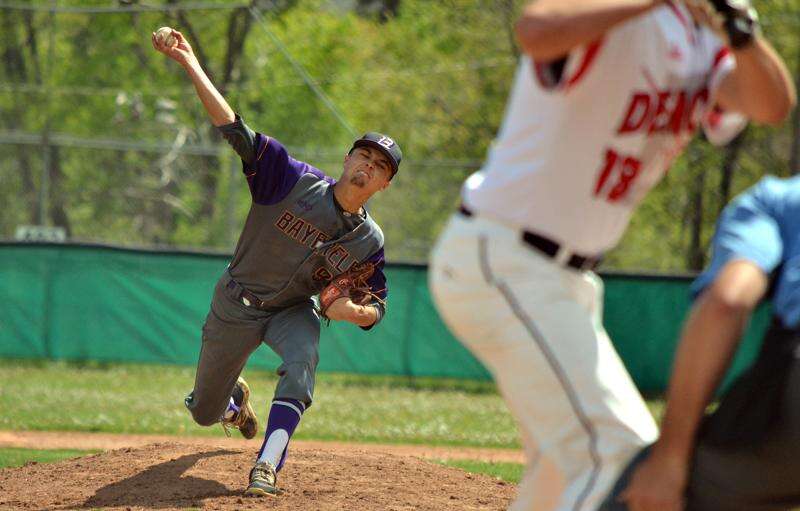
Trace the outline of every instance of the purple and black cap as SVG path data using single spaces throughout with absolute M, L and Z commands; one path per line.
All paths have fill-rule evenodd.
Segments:
M 353 146 L 350 151 L 351 152 L 358 147 L 367 146 L 372 147 L 382 152 L 389 160 L 392 172 L 392 179 L 397 172 L 402 158 L 402 152 L 398 144 L 391 138 L 386 135 L 376 132 L 368 132 L 354 142 Z

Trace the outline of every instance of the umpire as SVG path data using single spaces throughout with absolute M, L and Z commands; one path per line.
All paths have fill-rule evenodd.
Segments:
M 634 461 L 618 483 L 615 492 L 601 509 L 641 511 L 759 511 L 786 510 L 800 506 L 800 330 L 800 177 L 785 179 L 766 177 L 733 201 L 721 215 L 713 242 L 713 257 L 710 265 L 692 286 L 697 298 L 686 322 L 674 364 L 660 439 Z M 766 296 L 772 300 L 772 323 L 764 338 L 760 354 L 751 368 L 734 382 L 714 413 L 704 418 L 704 412 L 731 361 L 754 308 Z

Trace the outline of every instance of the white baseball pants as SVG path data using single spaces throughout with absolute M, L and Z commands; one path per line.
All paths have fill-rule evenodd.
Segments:
M 610 341 L 602 325 L 602 281 L 593 273 L 564 268 L 522 241 L 519 231 L 482 217 L 454 215 L 432 251 L 429 278 L 434 301 L 449 329 L 488 367 L 517 422 L 530 463 L 518 491 L 518 498 L 510 509 L 517 511 L 594 511 L 628 462 L 641 447 L 656 440 L 657 426 Z

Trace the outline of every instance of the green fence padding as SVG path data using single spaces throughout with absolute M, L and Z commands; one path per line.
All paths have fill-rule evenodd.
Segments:
M 195 365 L 199 351 L 200 333 L 215 282 L 225 269 L 229 256 L 220 255 L 134 250 L 97 246 L 0 243 L 0 357 L 159 363 Z M 322 330 L 320 371 L 377 374 L 487 379 L 490 374 L 448 331 L 436 313 L 427 288 L 427 273 L 424 267 L 389 264 L 386 270 L 390 291 L 388 316 L 369 333 L 351 325 L 334 323 Z M 688 288 L 691 278 L 606 275 L 605 323 L 611 337 L 635 381 L 643 391 L 659 392 L 665 387 L 677 337 L 689 303 Z M 769 317 L 767 308 L 759 309 L 734 365 L 737 372 L 752 360 Z M 248 366 L 271 370 L 278 366 L 278 358 L 264 345 L 251 358 Z
M 639 276 L 638 275 L 603 275 L 605 285 L 604 324 L 617 350 L 637 385 L 641 390 L 649 392 L 661 392 L 666 387 L 675 350 L 686 314 L 691 302 L 689 289 L 694 277 Z M 770 318 L 768 306 L 761 306 L 756 312 L 741 345 L 725 383 L 729 383 L 734 376 L 751 364 L 760 347 L 761 338 L 769 323 Z

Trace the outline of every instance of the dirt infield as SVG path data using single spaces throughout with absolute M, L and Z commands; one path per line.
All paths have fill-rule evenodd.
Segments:
M 132 447 L 142 447 L 150 444 L 168 442 L 191 446 L 248 449 L 253 453 L 260 447 L 261 438 L 249 441 L 243 440 L 237 433 L 233 438 L 200 436 L 138 435 L 126 434 L 43 431 L 0 431 L 0 447 L 14 447 L 34 449 L 59 449 L 108 450 Z M 319 449 L 335 451 L 349 451 L 353 449 L 370 452 L 435 459 L 468 459 L 495 462 L 525 463 L 523 451 L 513 449 L 409 445 L 335 442 L 300 440 L 292 440 L 292 449 L 309 450 Z
M 185 443 L 165 442 L 134 448 L 130 447 L 51 464 L 30 463 L 20 468 L 0 469 L 0 509 L 62 510 L 71 509 L 157 509 L 161 510 L 195 508 L 221 510 L 259 509 L 294 510 L 484 510 L 505 509 L 515 494 L 515 486 L 486 476 L 473 475 L 414 457 L 363 450 L 351 446 L 347 449 L 299 446 L 293 448 L 290 462 L 281 474 L 279 484 L 284 491 L 282 496 L 271 498 L 249 498 L 241 496 L 253 458 L 253 449 L 190 445 Z

